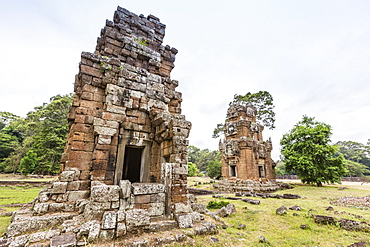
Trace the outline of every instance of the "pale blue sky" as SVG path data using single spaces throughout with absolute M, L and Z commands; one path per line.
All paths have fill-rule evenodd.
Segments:
M 276 130 L 264 132 L 265 139 L 271 136 L 274 145 L 273 158 L 279 159 L 279 143 L 281 136 L 289 130 L 306 114 L 333 126 L 333 141 L 350 140 L 366 143 L 370 135 L 370 1 L 364 0 L 309 0 L 279 0 L 181 1 L 177 2 L 165 0 L 148 1 L 80 0 L 0 0 L 0 47 L 1 51 L 0 68 L 0 111 L 8 111 L 22 116 L 55 95 L 73 92 L 74 75 L 78 72 L 81 51 L 94 51 L 97 38 L 107 19 L 111 20 L 118 5 L 138 14 L 157 16 L 167 25 L 165 43 L 179 49 L 171 79 L 177 79 L 180 83 L 178 90 L 183 93 L 183 114 L 194 124 L 189 139 L 192 145 L 213 150 L 218 148 L 218 140 L 211 139 L 212 131 L 216 124 L 224 120 L 228 104 L 235 93 L 241 94 L 266 90 L 272 94 L 276 107 Z

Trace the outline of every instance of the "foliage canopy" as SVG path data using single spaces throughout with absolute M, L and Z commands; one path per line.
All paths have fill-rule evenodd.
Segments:
M 326 182 L 335 183 L 339 183 L 346 171 L 343 155 L 336 155 L 337 150 L 334 146 L 329 144 L 332 131 L 330 125 L 316 121 L 314 118 L 303 116 L 303 119 L 294 126 L 288 133 L 284 134 L 280 142 L 282 147 L 281 152 L 286 171 L 292 171 L 296 172 L 298 176 L 304 183 L 315 184 L 320 187 Z
M 3 127 L 0 131 L 0 171 L 5 172 L 16 172 L 46 174 L 55 174 L 59 172 L 59 164 L 61 156 L 64 151 L 68 129 L 67 115 L 72 102 L 72 94 L 62 96 L 60 94 L 50 98 L 50 102 L 34 108 L 34 111 L 29 112 L 25 118 L 20 118 L 13 114 L 1 112 L 0 117 L 0 121 Z
M 275 114 L 274 109 L 273 98 L 269 92 L 265 91 L 260 91 L 256 93 L 252 93 L 248 92 L 248 93 L 244 95 L 240 95 L 236 94 L 235 93 L 233 101 L 230 102 L 229 105 L 241 105 L 245 106 L 250 105 L 254 106 L 257 110 L 257 114 L 256 118 L 258 123 L 270 129 L 274 129 L 275 127 L 274 122 L 275 124 Z M 212 137 L 217 138 L 222 134 L 224 123 L 219 123 L 214 130 Z

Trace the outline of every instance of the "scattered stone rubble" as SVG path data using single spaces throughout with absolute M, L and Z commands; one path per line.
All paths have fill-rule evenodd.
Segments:
M 280 189 L 280 187 L 275 181 L 271 180 L 261 181 L 257 181 L 249 179 L 244 180 L 240 179 L 233 179 L 235 180 L 227 179 L 223 179 L 225 180 L 220 180 L 218 183 L 213 185 L 215 191 L 226 192 L 224 193 L 245 192 L 272 192 Z
M 336 219 L 335 217 L 322 215 L 313 215 L 315 223 L 319 224 L 330 225 L 339 225 L 342 229 L 350 231 L 359 231 L 370 232 L 370 225 L 366 222 L 361 222 L 353 220 L 347 219 L 341 218 L 343 219 Z
M 127 238 L 149 232 L 165 231 L 175 228 L 189 228 L 195 226 L 194 231 L 200 234 L 213 233 L 218 230 L 213 223 L 206 223 L 200 213 L 193 211 L 190 202 L 194 196 L 188 194 L 187 185 L 187 155 L 188 137 L 191 125 L 181 113 L 181 93 L 175 90 L 179 82 L 171 79 L 170 74 L 174 66 L 175 56 L 178 51 L 174 48 L 162 45 L 166 26 L 155 16 L 139 16 L 119 6 L 112 21 L 108 21 L 102 30 L 94 53 L 83 52 L 74 87 L 75 94 L 72 107 L 68 115 L 69 129 L 66 148 L 61 161 L 61 173 L 57 181 L 50 188 L 42 190 L 34 201 L 13 214 L 11 223 L 0 242 L 0 247 L 11 246 L 86 246 L 88 242 L 113 240 L 119 238 Z
M 342 206 L 346 206 L 355 207 L 363 209 L 370 209 L 370 196 L 366 196 L 362 197 L 341 197 L 330 203 L 332 204 Z

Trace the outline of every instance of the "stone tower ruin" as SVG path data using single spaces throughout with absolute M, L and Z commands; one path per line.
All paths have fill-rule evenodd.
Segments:
M 256 121 L 256 108 L 250 105 L 245 106 L 232 104 L 227 111 L 226 122 L 224 126 L 224 132 L 225 140 L 220 140 L 219 149 L 221 153 L 222 163 L 222 177 L 225 179 L 217 185 L 215 185 L 217 189 L 227 191 L 271 191 L 277 189 L 275 182 L 276 177 L 274 168 L 275 164 L 271 157 L 272 144 L 271 140 L 263 141 L 262 132 L 264 127 Z
M 41 241 L 61 241 L 78 242 L 84 236 L 90 241 L 100 238 L 111 239 L 130 233 L 138 233 L 178 227 L 185 228 L 192 226 L 191 210 L 187 188 L 187 155 L 188 137 L 191 125 L 181 113 L 182 94 L 175 90 L 179 82 L 171 79 L 170 74 L 174 66 L 175 56 L 178 51 L 174 48 L 162 45 L 166 26 L 155 16 L 139 16 L 119 6 L 112 21 L 106 21 L 106 25 L 102 30 L 94 53 L 83 52 L 74 86 L 75 95 L 69 115 L 69 131 L 66 148 L 61 161 L 61 173 L 57 181 L 48 189 L 42 190 L 33 203 L 15 213 L 11 224 L 5 234 L 5 238 L 13 241 L 20 239 L 30 243 Z M 44 231 L 58 225 L 64 226 L 56 230 Z

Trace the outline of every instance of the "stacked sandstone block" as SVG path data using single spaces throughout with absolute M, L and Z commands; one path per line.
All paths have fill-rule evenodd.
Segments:
M 257 122 L 256 117 L 257 112 L 255 107 L 251 105 L 244 106 L 242 105 L 230 105 L 227 114 L 227 120 L 224 127 L 225 140 L 220 141 L 219 148 L 222 155 L 222 175 L 224 179 L 231 179 L 263 181 L 264 182 L 270 180 L 274 182 L 276 177 L 274 168 L 275 164 L 271 158 L 272 145 L 271 140 L 263 141 L 262 134 L 264 127 Z M 239 182 L 231 182 L 226 183 L 217 189 L 225 188 L 225 191 L 244 190 L 236 188 L 233 190 L 228 187 L 233 186 L 238 186 Z M 257 191 L 264 191 L 265 183 L 252 183 L 251 185 Z M 245 189 L 250 191 L 254 189 L 248 189 L 249 185 L 243 186 Z
M 35 201 L 15 213 L 11 224 L 5 234 L 5 238 L 0 239 L 0 246 L 9 246 L 13 241 L 19 245 L 36 246 L 39 241 L 52 246 L 66 246 L 85 245 L 85 241 L 93 241 L 97 239 L 112 239 L 126 235 L 152 231 L 166 230 L 175 227 L 188 228 L 200 220 L 199 213 L 192 212 L 187 189 L 187 155 L 188 137 L 191 125 L 181 113 L 182 94 L 175 90 L 178 85 L 177 81 L 170 78 L 177 49 L 162 45 L 166 27 L 154 16 L 139 16 L 119 7 L 114 15 L 114 22 L 107 21 L 98 41 L 95 53 L 82 52 L 80 70 L 76 77 L 74 102 L 68 116 L 69 124 L 69 131 L 66 148 L 61 161 L 61 174 L 51 188 L 41 191 Z M 147 167 L 139 184 L 122 179 L 122 167 L 124 146 L 146 148 Z

